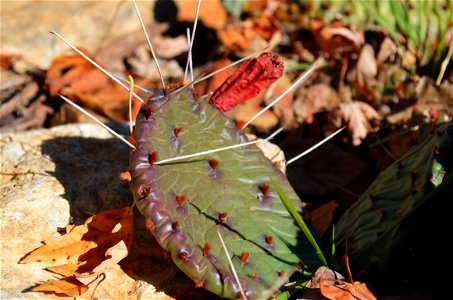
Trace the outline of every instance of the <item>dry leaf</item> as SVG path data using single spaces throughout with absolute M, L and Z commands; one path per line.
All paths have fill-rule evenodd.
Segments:
M 106 211 L 91 217 L 82 225 L 78 226 L 68 225 L 66 234 L 62 236 L 45 241 L 43 246 L 29 253 L 21 259 L 20 263 L 43 262 L 59 265 L 47 268 L 47 270 L 63 277 L 62 279 L 48 282 L 37 286 L 32 290 L 50 292 L 72 296 L 76 296 L 88 286 L 96 282 L 99 276 L 127 256 L 133 237 L 133 210 L 129 207 Z
M 292 84 L 292 82 L 285 72 L 282 77 L 278 81 L 272 85 L 267 89 L 264 101 L 265 105 L 269 104 L 286 91 Z M 292 91 L 287 94 L 278 102 L 272 107 L 275 114 L 279 117 L 283 115 L 283 110 L 290 109 L 293 103 L 294 98 L 294 94 Z
M 53 293 L 59 296 L 63 296 L 76 297 L 80 296 L 88 290 L 88 286 L 84 285 L 73 277 L 63 279 L 61 280 L 55 280 L 51 281 L 38 285 L 32 289 L 32 291 L 39 292 L 49 293 Z
M 263 100 L 264 94 L 264 90 L 255 97 L 237 106 L 237 107 L 226 113 L 227 116 L 236 121 L 241 122 L 245 122 L 250 119 L 263 108 L 261 104 Z M 255 127 L 259 131 L 263 132 L 267 132 L 278 124 L 278 118 L 272 111 L 268 110 L 261 115 L 250 124 Z
M 343 122 L 347 124 L 348 129 L 352 136 L 352 141 L 354 145 L 361 145 L 361 140 L 366 137 L 371 128 L 369 121 L 373 119 L 380 120 L 381 118 L 374 108 L 366 103 L 357 101 L 351 101 L 353 102 L 341 103 L 337 112 L 338 119 L 333 121 L 339 127 Z
M 344 281 L 328 279 L 321 279 L 320 284 L 320 290 L 323 296 L 329 299 L 340 300 L 355 300 L 359 299 L 364 300 L 375 300 L 377 299 L 368 289 L 365 283 L 357 282 L 349 283 Z M 333 285 L 338 282 L 342 283 L 338 285 Z
M 398 48 L 394 41 L 390 38 L 389 37 L 385 37 L 380 46 L 380 48 L 377 57 L 377 62 L 381 64 L 389 59 L 393 60 L 398 52 Z
M 348 76 L 348 80 L 353 83 L 355 88 L 360 92 L 372 99 L 374 94 L 372 89 L 376 82 L 375 78 L 377 74 L 377 63 L 374 51 L 370 44 L 365 44 L 360 53 L 359 57 L 355 66 L 351 71 Z
M 332 109 L 338 105 L 341 101 L 340 97 L 336 91 L 331 87 L 326 84 L 320 83 L 318 84 L 314 84 L 307 87 L 301 88 L 298 93 L 298 96 L 293 105 L 292 109 L 297 123 L 302 123 L 304 122 L 310 124 L 314 122 L 314 114 L 323 111 L 327 110 Z M 288 127 L 296 127 L 294 125 Z
M 324 266 L 320 266 L 316 271 L 312 278 L 307 285 L 307 287 L 312 288 L 319 288 L 321 280 L 344 280 L 345 278 L 339 273 L 328 268 Z
M 323 24 L 321 20 L 311 20 L 311 29 L 315 38 L 315 40 L 319 48 L 333 57 L 339 59 L 344 57 L 353 53 L 357 53 L 364 43 L 364 38 L 363 33 L 351 28 L 346 27 L 341 21 L 336 21 L 328 25 Z
M 271 47 L 279 43 L 282 37 L 281 33 L 280 26 L 274 18 L 270 14 L 265 11 L 259 16 L 247 19 L 245 21 L 229 24 L 225 29 L 217 31 L 217 34 L 221 42 L 229 49 L 235 51 L 243 52 L 243 54 L 248 54 L 262 49 L 270 44 Z
M 199 83 L 195 86 L 195 90 L 198 95 L 204 95 L 214 91 L 222 85 L 226 80 L 228 78 L 235 72 L 235 68 L 228 68 L 223 71 L 216 74 L 211 77 L 210 78 Z M 226 58 L 216 61 L 206 68 L 202 70 L 201 74 L 209 74 L 213 72 L 229 65 L 233 62 Z
M 338 203 L 332 200 L 327 203 L 320 206 L 315 209 L 310 213 L 311 217 L 313 226 L 317 233 L 322 237 L 326 231 L 332 223 L 333 218 L 335 210 L 339 205 Z
M 207 27 L 210 27 L 218 30 L 224 27 L 226 23 L 227 18 L 227 14 L 220 0 L 212 0 L 208 1 L 204 1 L 200 7 L 199 18 Z M 192 22 L 195 20 L 197 5 L 198 5 L 197 1 L 177 0 L 176 1 L 178 9 L 177 19 L 180 21 L 187 21 Z
M 56 96 L 57 94 L 61 94 L 67 97 L 85 107 L 99 113 L 103 114 L 113 120 L 122 122 L 128 120 L 128 108 L 129 92 L 117 84 L 111 81 L 105 74 L 79 55 L 67 56 L 62 55 L 54 59 L 46 75 L 46 80 L 49 86 L 49 91 L 52 96 Z M 90 56 L 87 51 L 81 49 L 81 51 Z
M 108 82 L 108 78 L 99 70 L 84 58 L 78 55 L 67 56 L 63 55 L 54 59 L 46 75 L 46 80 L 49 85 L 49 91 L 52 96 L 56 96 L 64 87 L 69 87 L 73 90 L 85 93 L 95 91 L 105 86 Z M 81 48 L 80 49 L 83 53 L 89 56 L 90 55 L 85 49 Z
M 0 68 L 4 70 L 8 70 L 12 68 L 13 66 L 13 60 L 15 57 L 14 55 L 2 54 L 0 54 Z
M 322 266 L 315 273 L 312 278 L 308 283 L 302 299 L 322 299 L 347 300 L 375 300 L 377 299 L 367 288 L 366 284 L 359 282 L 349 283 L 344 281 L 345 279 L 341 274 L 326 267 Z
M 152 42 L 154 46 L 154 50 L 157 57 L 161 59 L 170 59 L 175 57 L 189 50 L 188 42 L 186 37 L 182 35 L 173 38 L 172 37 L 156 36 L 154 37 Z M 191 1 L 186 1 L 189 2 Z

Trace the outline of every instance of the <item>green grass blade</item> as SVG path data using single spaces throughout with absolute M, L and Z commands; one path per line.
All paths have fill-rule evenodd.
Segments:
M 333 265 L 335 261 L 336 248 L 335 241 L 335 226 L 333 223 L 332 228 L 332 237 L 331 254 L 331 265 Z
M 293 205 L 290 200 L 276 184 L 274 187 L 278 194 L 282 202 L 286 208 L 293 218 L 297 223 L 307 238 L 308 240 L 315 250 L 320 260 L 324 266 L 328 266 L 327 262 L 321 250 L 311 232 L 306 224 L 298 212 Z
M 403 39 L 401 37 L 389 23 L 379 14 L 375 8 L 371 6 L 368 2 L 363 0 L 359 0 L 360 3 L 377 22 L 381 25 L 396 42 L 400 45 L 403 43 Z

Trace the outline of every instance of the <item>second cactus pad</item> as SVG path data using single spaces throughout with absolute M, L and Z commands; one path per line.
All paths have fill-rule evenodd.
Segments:
M 273 187 L 278 186 L 302 213 L 302 203 L 283 174 L 253 145 L 162 164 L 155 163 L 165 159 L 247 142 L 247 138 L 236 128 L 234 123 L 206 101 L 195 99 L 191 89 L 169 97 L 159 90 L 142 106 L 138 115 L 133 135 L 137 148 L 132 151 L 130 160 L 131 186 L 137 207 L 147 220 L 147 226 L 163 248 L 170 252 L 174 263 L 195 282 L 195 286 L 204 288 L 226 298 L 242 298 L 241 292 L 218 234 L 222 236 L 242 288 L 248 299 L 265 299 L 275 293 L 294 271 L 302 269 L 307 272 L 313 272 L 320 265 L 316 253 L 284 207 Z

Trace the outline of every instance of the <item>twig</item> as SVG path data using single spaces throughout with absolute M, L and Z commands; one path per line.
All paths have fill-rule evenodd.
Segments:
M 38 84 L 36 82 L 32 82 L 26 86 L 23 90 L 8 101 L 0 106 L 0 118 L 4 117 L 15 111 L 20 107 L 22 107 L 26 106 L 33 97 L 36 96 L 37 92 L 38 92 L 39 88 Z

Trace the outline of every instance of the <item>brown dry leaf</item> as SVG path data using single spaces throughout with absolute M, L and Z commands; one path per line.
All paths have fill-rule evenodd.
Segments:
M 283 75 L 277 82 L 270 86 L 266 93 L 264 102 L 266 106 L 269 104 L 282 94 L 290 87 L 292 83 L 289 77 L 284 73 Z M 273 106 L 273 110 L 275 114 L 280 118 L 283 114 L 283 110 L 290 109 L 293 103 L 294 97 L 294 93 L 292 92 L 287 93 L 282 99 Z
M 204 95 L 208 93 L 213 92 L 223 84 L 223 82 L 233 74 L 236 68 L 228 68 L 223 71 L 216 74 L 211 77 L 210 78 L 199 83 L 195 86 L 195 90 L 199 96 Z M 215 62 L 201 72 L 203 74 L 209 74 L 213 72 L 229 65 L 233 62 L 226 58 L 215 61 Z
M 380 48 L 377 57 L 377 61 L 380 65 L 381 64 L 389 59 L 393 60 L 398 52 L 398 48 L 394 41 L 390 38 L 389 37 L 385 37 L 380 46 Z
M 79 55 L 72 55 L 70 56 L 62 55 L 53 60 L 46 76 L 46 80 L 49 85 L 49 91 L 52 96 L 56 96 L 64 87 L 69 87 L 73 90 L 86 93 L 95 91 L 103 87 L 108 83 L 108 79 L 104 74 L 85 59 Z M 85 49 L 81 48 L 80 49 L 83 53 L 89 56 L 91 55 Z
M 213 28 L 217 30 L 221 29 L 225 26 L 227 18 L 227 14 L 220 0 L 212 0 L 208 1 L 204 1 L 200 7 L 199 18 L 207 27 Z M 180 21 L 187 21 L 192 22 L 195 20 L 196 10 L 198 5 L 197 1 L 177 0 L 176 1 L 178 9 L 177 19 Z
M 154 49 L 156 56 L 162 59 L 170 59 L 175 57 L 189 50 L 188 42 L 186 37 L 182 35 L 173 38 L 169 37 L 159 36 L 154 37 L 153 41 Z M 185 2 L 191 2 L 190 0 Z
M 332 223 L 333 218 L 335 210 L 339 205 L 338 203 L 332 200 L 327 203 L 320 206 L 311 212 L 311 217 L 313 226 L 317 233 L 322 237 L 326 231 Z
M 355 66 L 351 71 L 348 76 L 348 80 L 353 83 L 355 88 L 360 92 L 364 94 L 369 98 L 373 98 L 374 94 L 372 89 L 376 82 L 375 78 L 377 74 L 377 63 L 374 51 L 370 44 L 365 44 L 360 53 L 359 57 Z
M 315 40 L 319 48 L 333 57 L 337 59 L 343 58 L 352 53 L 357 53 L 361 48 L 364 43 L 364 38 L 363 33 L 351 28 L 346 27 L 341 21 L 336 21 L 328 25 L 324 24 L 319 20 L 311 20 L 311 29 L 315 38 Z
M 34 288 L 33 291 L 40 291 L 53 292 L 58 294 L 66 292 L 71 293 L 80 292 L 80 288 L 94 283 L 98 278 L 100 274 L 104 273 L 111 267 L 127 256 L 133 239 L 133 210 L 129 207 L 106 211 L 91 217 L 81 226 L 67 225 L 67 234 L 45 241 L 43 246 L 29 253 L 21 259 L 19 263 L 44 262 L 60 265 L 46 269 L 52 272 L 61 275 L 62 279 L 45 283 Z M 75 283 L 73 279 L 77 280 L 81 285 Z M 65 294 L 72 297 L 72 294 Z
M 32 291 L 39 292 L 49 293 L 53 293 L 59 296 L 63 296 L 76 297 L 80 296 L 88 290 L 88 286 L 85 285 L 80 282 L 74 277 L 66 278 L 63 280 L 57 280 L 49 281 L 45 283 L 38 285 L 32 289 Z
M 329 85 L 321 83 L 311 85 L 305 88 L 301 88 L 298 93 L 298 96 L 294 103 L 293 108 L 294 115 L 298 124 L 304 122 L 310 124 L 314 122 L 314 114 L 323 111 L 331 109 L 335 107 L 339 104 L 341 100 L 339 94 Z
M 112 82 L 105 74 L 79 55 L 67 56 L 62 55 L 54 59 L 46 75 L 46 80 L 49 86 L 50 95 L 54 96 L 61 94 L 87 108 L 107 116 L 112 120 L 121 121 L 126 121 L 128 117 L 128 106 L 129 92 L 120 86 Z M 82 49 L 84 53 L 90 56 L 88 52 Z
M 0 68 L 4 70 L 8 70 L 12 68 L 13 66 L 13 60 L 15 57 L 14 55 L 0 54 Z
M 320 279 L 320 290 L 323 296 L 329 299 L 340 300 L 355 300 L 359 299 L 364 300 L 375 300 L 377 299 L 368 289 L 365 283 L 360 282 L 356 282 L 350 283 L 344 281 L 328 279 Z M 338 282 L 342 284 L 334 285 Z
M 341 103 L 337 112 L 337 119 L 333 121 L 339 127 L 343 122 L 347 124 L 348 129 L 352 136 L 352 141 L 354 145 L 361 145 L 361 140 L 366 137 L 371 128 L 369 121 L 373 119 L 381 120 L 381 117 L 373 107 L 366 103 L 358 101 L 352 101 L 345 103 Z
M 258 17 L 250 18 L 243 21 L 227 25 L 225 29 L 216 31 L 221 42 L 230 50 L 242 52 L 245 54 L 251 53 L 257 51 L 270 44 L 271 47 L 279 43 L 282 37 L 280 26 L 275 19 L 268 13 L 265 11 Z
M 238 105 L 233 109 L 227 112 L 226 115 L 232 119 L 239 122 L 245 122 L 250 119 L 263 108 L 261 104 L 262 104 L 264 95 L 264 91 L 261 91 L 257 96 L 243 103 Z M 253 126 L 258 130 L 262 132 L 267 132 L 278 124 L 278 118 L 272 111 L 268 110 L 254 120 L 251 124 Z

